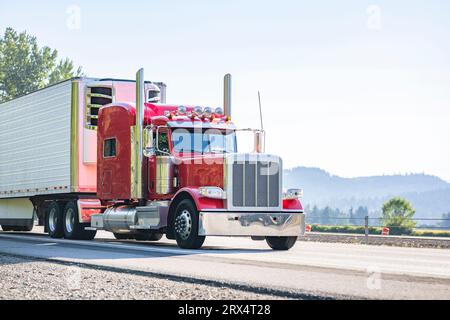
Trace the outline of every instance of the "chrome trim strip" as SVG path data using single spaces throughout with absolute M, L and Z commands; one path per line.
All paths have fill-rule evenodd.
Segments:
M 78 178 L 79 172 L 78 168 L 79 162 L 78 160 L 79 156 L 79 149 L 78 151 L 79 141 L 78 123 L 79 121 L 79 89 L 80 83 L 77 79 L 72 82 L 72 91 L 71 114 L 71 138 L 70 161 L 70 170 L 71 192 L 78 192 Z
M 132 160 L 131 171 L 131 197 L 134 199 L 140 199 L 144 198 L 144 191 L 142 171 L 143 155 L 143 134 L 144 112 L 144 88 L 145 84 L 144 79 L 144 69 L 140 69 L 136 75 L 136 125 L 131 129 L 132 133 L 132 148 L 131 154 Z

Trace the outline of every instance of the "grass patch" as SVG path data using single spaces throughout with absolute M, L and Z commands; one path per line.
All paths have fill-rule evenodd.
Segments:
M 438 237 L 450 237 L 450 231 L 444 230 L 437 230 L 419 229 L 415 229 L 412 234 L 413 236 L 417 236 Z
M 314 232 L 340 233 L 359 234 L 365 234 L 365 227 L 361 226 L 337 226 L 315 225 L 311 225 L 311 231 Z M 378 227 L 369 227 L 369 234 L 381 234 L 382 228 Z
M 359 234 L 365 234 L 365 228 L 362 226 L 336 226 L 316 225 L 314 224 L 310 226 L 312 232 L 336 233 Z M 409 235 L 413 236 L 442 237 L 450 237 L 450 231 L 442 230 L 434 230 L 418 229 L 414 229 Z M 383 227 L 369 227 L 369 234 L 376 235 L 381 235 Z

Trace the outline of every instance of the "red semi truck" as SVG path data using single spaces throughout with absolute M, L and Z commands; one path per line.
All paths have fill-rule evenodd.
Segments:
M 294 245 L 298 237 L 304 235 L 305 217 L 300 200 L 301 190 L 282 191 L 282 160 L 277 156 L 264 153 L 264 131 L 250 129 L 254 136 L 254 151 L 249 153 L 237 153 L 237 134 L 240 130 L 231 122 L 231 75 L 224 76 L 224 108 L 199 107 L 165 104 L 166 88 L 164 83 L 145 82 L 142 68 L 137 74 L 136 81 L 109 79 L 75 78 L 0 105 L 0 221 L 3 231 L 31 231 L 36 218 L 52 238 L 92 240 L 99 229 L 112 232 L 117 239 L 134 239 L 142 241 L 157 241 L 165 234 L 167 238 L 176 240 L 181 248 L 197 249 L 201 247 L 206 236 L 243 236 L 266 241 L 273 250 L 288 250 Z

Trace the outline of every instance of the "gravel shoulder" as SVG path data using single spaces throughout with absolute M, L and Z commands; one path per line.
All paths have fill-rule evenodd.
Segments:
M 281 299 L 278 296 L 248 292 L 243 290 L 192 283 L 122 272 L 108 271 L 75 264 L 62 264 L 29 258 L 12 256 L 0 254 L 0 300 L 107 300 L 111 299 L 118 300 L 176 300 L 180 299 L 189 300 L 265 300 Z

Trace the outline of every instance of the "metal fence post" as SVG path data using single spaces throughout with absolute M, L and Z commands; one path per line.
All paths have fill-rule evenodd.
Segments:
M 368 244 L 369 240 L 369 216 L 365 216 L 365 241 L 366 245 Z

